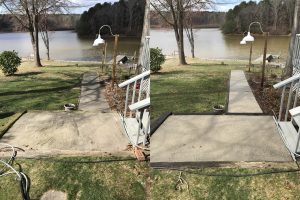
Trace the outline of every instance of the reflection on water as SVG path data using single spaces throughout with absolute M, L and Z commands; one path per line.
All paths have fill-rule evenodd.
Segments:
M 93 39 L 82 39 L 78 38 L 76 33 L 71 31 L 59 31 L 55 32 L 50 32 L 50 51 L 51 59 L 56 59 L 61 60 L 92 61 L 99 60 L 102 53 L 101 47 L 92 47 Z M 29 35 L 28 33 L 0 33 L 0 52 L 7 50 L 14 50 L 18 52 L 20 57 L 27 57 L 33 53 Z M 118 49 L 119 54 L 133 55 L 135 51 L 138 53 L 139 49 L 140 40 L 135 38 L 122 38 L 122 36 L 119 40 L 119 44 Z M 108 59 L 111 57 L 113 49 L 113 44 L 114 40 L 112 38 L 107 40 L 108 42 Z M 42 41 L 40 41 L 41 57 L 46 59 L 46 51 L 44 45 Z
M 240 45 L 240 42 L 244 36 L 240 35 L 223 35 L 220 29 L 197 29 L 194 30 L 195 44 L 195 55 L 196 57 L 212 59 L 249 59 L 249 45 Z M 163 49 L 164 54 L 170 55 L 177 51 L 177 46 L 173 30 L 169 29 L 151 29 L 151 38 L 150 43 L 151 47 L 158 47 Z M 268 53 L 276 54 L 280 54 L 282 58 L 285 58 L 287 55 L 289 43 L 289 36 L 270 36 L 268 44 Z M 253 44 L 253 60 L 263 54 L 264 41 L 264 37 L 260 36 L 255 36 L 255 41 Z M 185 39 L 185 51 L 187 56 L 191 56 L 189 43 L 186 37 Z

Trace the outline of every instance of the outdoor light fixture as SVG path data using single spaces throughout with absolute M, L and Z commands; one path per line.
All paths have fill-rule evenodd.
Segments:
M 262 72 L 261 83 L 261 87 L 262 89 L 264 85 L 265 73 L 266 57 L 267 51 L 267 47 L 268 37 L 269 33 L 268 32 L 264 32 L 263 30 L 260 22 L 253 22 L 251 23 L 250 23 L 247 35 L 243 39 L 240 43 L 242 45 L 244 45 L 248 43 L 246 42 L 251 42 L 250 52 L 249 65 L 249 72 L 250 70 L 251 63 L 252 51 L 252 43 L 255 40 L 253 36 L 251 36 L 251 34 L 250 30 L 252 25 L 254 24 L 258 24 L 261 32 L 265 35 L 265 43 L 264 48 L 263 61 Z
M 243 38 L 243 41 L 248 42 L 254 42 L 254 38 L 255 37 L 251 36 L 250 31 L 249 31 L 246 37 Z
M 101 37 L 101 35 L 99 34 L 97 39 L 94 41 L 93 46 L 96 47 L 94 46 L 99 46 L 100 44 L 104 44 L 105 42 Z
M 244 45 L 248 43 L 244 40 L 243 40 L 239 43 L 242 45 Z
M 118 41 L 119 35 L 113 34 L 112 31 L 111 27 L 108 25 L 104 25 L 100 27 L 98 36 L 96 40 L 94 41 L 93 45 L 94 47 L 98 46 L 102 44 L 106 44 L 105 45 L 104 49 L 105 47 L 104 53 L 106 56 L 106 48 L 107 46 L 105 40 L 104 41 L 101 37 L 101 30 L 105 27 L 109 29 L 111 35 L 115 37 L 114 49 L 113 56 L 113 62 L 112 79 L 112 87 L 114 87 L 115 79 L 116 64 L 117 54 Z M 101 63 L 104 64 L 104 61 Z

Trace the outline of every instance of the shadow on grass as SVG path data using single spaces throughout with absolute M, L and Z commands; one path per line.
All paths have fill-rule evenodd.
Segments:
M 151 73 L 151 75 L 174 75 L 183 74 L 187 72 L 184 70 L 179 70 L 177 71 L 173 71 L 163 72 L 159 72 Z
M 58 92 L 64 90 L 70 90 L 74 88 L 75 87 L 80 86 L 80 84 L 77 84 L 73 85 L 61 87 L 50 88 L 44 89 L 31 90 L 25 91 L 15 91 L 0 93 L 0 96 L 6 96 L 15 95 L 30 94 L 37 93 L 54 92 Z
M 17 113 L 14 112 L 7 112 L 3 113 L 0 113 L 0 119 L 2 119 L 13 116 L 13 115 Z
M 43 74 L 45 72 L 27 72 L 25 73 L 20 73 L 12 75 L 13 76 L 18 77 L 27 76 L 31 76 Z

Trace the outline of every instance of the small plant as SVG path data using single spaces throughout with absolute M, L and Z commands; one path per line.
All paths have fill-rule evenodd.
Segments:
M 17 73 L 18 67 L 19 67 L 21 63 L 21 59 L 18 55 L 17 52 L 13 51 L 5 51 L 0 54 L 0 65 L 2 72 L 6 75 L 13 75 L 16 71 Z
M 155 72 L 159 72 L 157 71 L 161 70 L 161 66 L 165 61 L 165 57 L 162 53 L 162 50 L 158 48 L 151 48 L 150 51 L 150 67 L 151 71 Z

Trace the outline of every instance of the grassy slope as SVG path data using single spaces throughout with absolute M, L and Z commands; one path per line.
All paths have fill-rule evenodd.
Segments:
M 12 113 L 7 113 L 1 114 L 0 112 L 0 138 L 2 137 L 5 132 L 10 126 L 13 123 L 22 115 L 22 113 L 18 113 L 10 112 Z
M 0 74 L 0 111 L 11 111 L 34 110 L 59 110 L 63 108 L 63 104 L 67 102 L 77 103 L 80 90 L 79 86 L 81 79 L 81 75 L 86 71 L 94 71 L 98 69 L 97 65 L 87 64 L 82 64 L 78 67 L 73 63 L 46 62 L 46 67 L 40 68 L 33 67 L 31 63 L 23 63 L 16 75 L 7 77 Z
M 231 69 L 240 69 L 240 63 L 229 61 L 225 62 L 226 65 L 221 65 L 221 61 L 204 61 L 197 59 L 189 59 L 188 62 L 191 65 L 183 66 L 179 66 L 177 60 L 178 59 L 169 59 L 163 66 L 163 70 L 157 73 L 151 75 L 151 115 L 152 119 L 155 119 L 165 112 L 212 112 L 213 105 L 220 104 L 225 105 L 227 97 L 227 86 Z
M 56 190 L 66 192 L 69 200 L 76 199 L 77 196 L 81 200 L 105 199 L 109 200 L 114 199 L 145 199 L 146 193 L 145 184 L 148 173 L 146 163 L 142 163 L 135 161 L 104 163 L 77 164 L 73 163 L 59 162 L 52 162 L 53 159 L 48 158 L 40 161 L 24 159 L 18 160 L 16 161 L 21 164 L 23 171 L 30 177 L 31 183 L 30 195 L 32 199 L 39 199 L 43 193 L 49 190 Z M 14 176 L 8 176 L 6 177 L 0 178 L 0 199 L 21 199 L 21 196 L 19 186 L 19 182 L 15 180 Z M 79 161 L 113 159 L 111 158 L 61 158 L 56 160 L 66 160 Z

